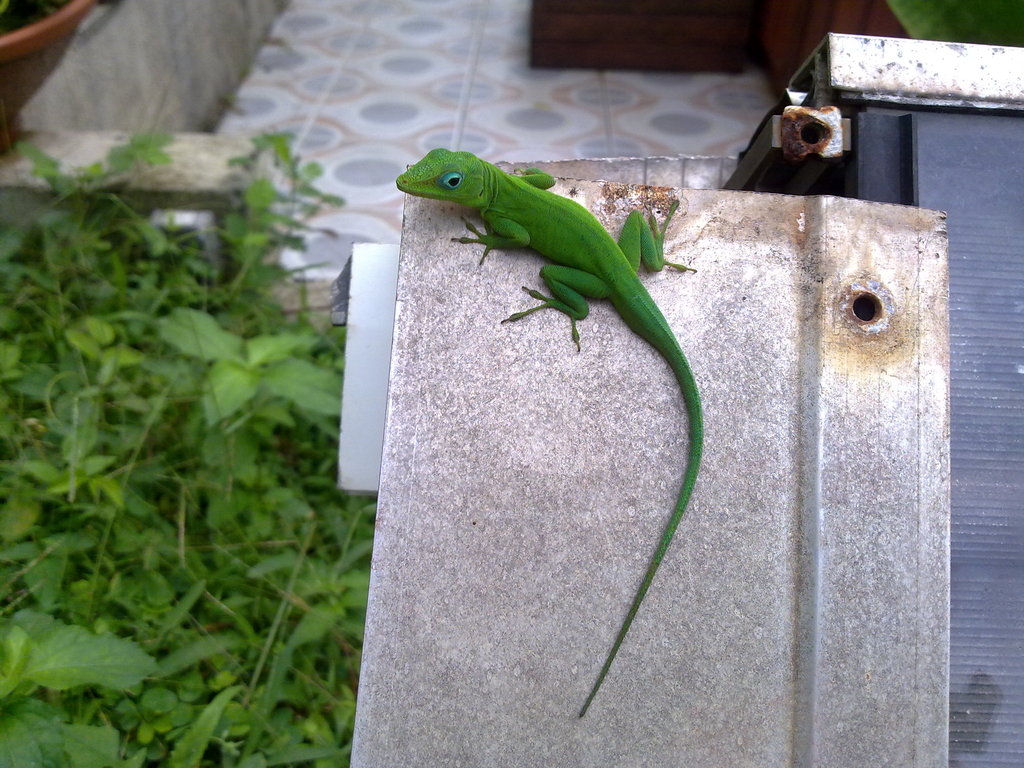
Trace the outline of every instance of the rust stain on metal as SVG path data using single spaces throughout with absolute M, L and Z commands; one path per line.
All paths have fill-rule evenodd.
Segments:
M 627 215 L 633 210 L 640 210 L 646 213 L 664 214 L 679 197 L 672 188 L 646 185 L 603 183 L 602 188 L 601 212 L 610 217 L 616 217 L 623 214 Z
M 846 288 L 839 301 L 839 308 L 855 329 L 867 334 L 878 334 L 889 330 L 891 319 L 895 310 L 892 294 L 880 281 L 874 279 L 854 280 Z
M 826 158 L 841 157 L 843 150 L 842 119 L 839 107 L 827 106 L 815 109 L 807 107 L 791 106 L 783 110 L 780 130 L 783 156 L 787 162 L 800 162 L 810 155 L 816 155 Z
M 826 302 L 831 295 L 833 321 L 826 335 L 830 342 L 826 347 L 834 357 L 846 359 L 849 374 L 861 370 L 868 374 L 914 355 L 920 341 L 918 337 L 920 317 L 916 317 L 905 288 L 892 290 L 875 276 L 866 276 L 845 280 L 826 289 Z M 896 292 L 905 294 L 898 298 Z

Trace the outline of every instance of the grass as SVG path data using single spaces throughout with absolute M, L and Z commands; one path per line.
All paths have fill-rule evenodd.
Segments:
M 117 175 L 139 163 L 166 163 L 165 137 L 140 137 L 112 151 L 106 163 L 70 173 L 31 147 L 22 148 L 54 190 L 54 205 L 29 226 L 0 230 L 0 498 L 4 499 L 0 530 L 0 768 L 48 768 L 336 766 L 348 764 L 375 506 L 370 499 L 346 496 L 334 487 L 344 329 L 320 330 L 303 315 L 288 317 L 270 296 L 285 276 L 266 256 L 284 245 L 300 246 L 298 220 L 319 206 L 340 202 L 315 191 L 316 165 L 300 165 L 282 136 L 263 137 L 256 144 L 274 156 L 290 183 L 284 194 L 257 180 L 214 234 L 156 227 L 108 188 Z M 219 255 L 210 258 L 210 235 L 220 243 Z

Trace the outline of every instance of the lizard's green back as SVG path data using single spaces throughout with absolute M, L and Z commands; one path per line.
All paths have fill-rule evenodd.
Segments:
M 532 169 L 519 176 L 508 174 L 469 153 L 434 150 L 396 180 L 401 191 L 424 197 L 458 202 L 479 209 L 488 226 L 486 234 L 469 227 L 479 237 L 459 239 L 485 245 L 484 258 L 492 248 L 531 247 L 560 267 L 544 268 L 560 272 L 541 273 L 555 295 L 549 298 L 530 290 L 530 294 L 546 303 L 508 318 L 514 320 L 547 305 L 569 314 L 575 335 L 575 320 L 582 320 L 588 312 L 584 298 L 607 298 L 632 331 L 653 345 L 669 365 L 679 385 L 685 403 L 689 425 L 689 450 L 682 484 L 676 504 L 612 646 L 579 715 L 585 715 L 610 668 L 661 563 L 690 500 L 699 471 L 703 446 L 703 416 L 699 394 L 691 369 L 667 321 L 636 274 L 640 256 L 631 259 L 587 209 L 571 200 L 547 191 L 554 181 L 550 176 Z

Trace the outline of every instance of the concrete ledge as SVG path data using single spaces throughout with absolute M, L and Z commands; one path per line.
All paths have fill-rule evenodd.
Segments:
M 220 213 L 230 207 L 253 179 L 270 171 L 264 166 L 254 171 L 229 163 L 230 159 L 253 153 L 253 145 L 247 137 L 198 133 L 177 133 L 166 150 L 173 160 L 167 165 L 141 167 L 118 180 L 116 186 L 132 204 L 143 209 L 167 208 L 172 209 L 205 210 Z M 16 151 L 0 155 L 0 222 L 15 223 L 22 221 L 50 199 L 48 183 L 32 174 L 32 162 Z M 26 133 L 23 139 L 59 160 L 68 170 L 103 161 L 111 149 L 126 142 L 130 134 L 114 131 L 88 132 L 59 132 L 37 131 Z
M 736 167 L 737 158 L 724 156 L 719 157 L 675 156 L 671 157 L 574 159 L 528 163 L 498 163 L 499 167 L 509 172 L 529 166 L 536 167 L 556 177 L 566 179 L 599 180 L 629 184 L 638 184 L 695 189 L 721 189 Z

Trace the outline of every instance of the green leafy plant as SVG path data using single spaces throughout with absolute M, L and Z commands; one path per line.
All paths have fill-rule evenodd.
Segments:
M 969 3 L 962 0 L 889 0 L 889 6 L 906 30 L 915 38 L 948 41 L 1017 46 L 1024 46 L 1024 4 L 1017 0 L 973 0 Z
M 81 627 L 62 624 L 43 614 L 23 610 L 10 619 L 0 622 L 0 736 L 0 768 L 22 768 L 34 765 L 60 765 L 64 753 L 73 766 L 119 764 L 117 732 L 105 725 L 65 724 L 62 710 L 30 695 L 40 686 L 55 691 L 65 691 L 84 685 L 103 686 L 114 689 L 135 687 L 155 666 L 153 660 L 134 643 L 107 635 L 98 637 Z
M 0 229 L 0 420 L 0 497 L 7 500 L 0 517 L 0 739 L 19 768 L 91 768 L 308 765 L 333 767 L 346 764 L 353 716 L 374 510 L 371 500 L 338 493 L 334 480 L 343 329 L 321 330 L 303 310 L 291 317 L 271 297 L 287 275 L 268 257 L 283 246 L 301 247 L 299 218 L 338 200 L 315 191 L 316 165 L 299 163 L 283 136 L 262 137 L 255 148 L 276 158 L 283 184 L 256 181 L 213 233 L 155 225 L 113 190 L 126 171 L 141 163 L 167 163 L 166 137 L 138 137 L 111 152 L 105 163 L 70 172 L 31 146 L 20 147 L 54 191 L 54 203 L 28 227 Z M 74 663 L 46 673 L 75 647 Z M 211 237 L 221 248 L 211 256 Z

